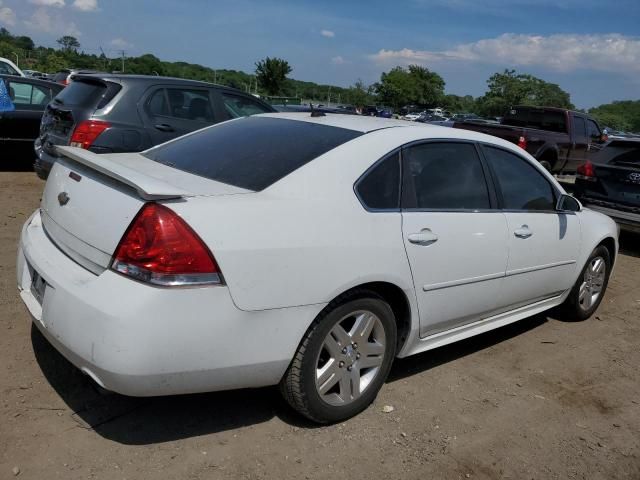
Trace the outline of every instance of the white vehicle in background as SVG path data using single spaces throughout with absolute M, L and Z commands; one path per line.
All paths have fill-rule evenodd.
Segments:
M 26 76 L 19 67 L 7 58 L 0 57 L 0 74 L 7 75 L 12 75 L 24 77 Z
M 420 117 L 424 112 L 411 112 L 413 113 L 409 113 L 403 116 L 402 119 L 412 121 L 414 121 Z
M 618 231 L 612 219 L 581 207 L 531 155 L 507 141 L 475 132 L 371 117 L 278 113 L 236 119 L 194 132 L 141 153 L 98 155 L 78 148 L 58 147 L 63 157 L 55 163 L 46 185 L 41 206 L 24 224 L 17 258 L 18 289 L 39 330 L 68 359 L 106 389 L 137 397 L 279 385 L 285 398 L 296 411 L 317 422 L 338 422 L 359 413 L 375 399 L 395 358 L 416 354 L 491 330 L 559 306 L 569 319 L 586 319 L 601 303 L 618 250 Z

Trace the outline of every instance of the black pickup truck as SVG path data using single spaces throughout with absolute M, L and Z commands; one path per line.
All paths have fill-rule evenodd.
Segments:
M 476 131 L 499 137 L 518 145 L 532 155 L 546 168 L 553 173 L 574 174 L 578 166 L 584 163 L 589 157 L 591 151 L 599 150 L 606 141 L 606 137 L 595 120 L 583 113 L 557 108 L 546 107 L 514 106 L 504 116 L 499 124 L 481 123 L 471 120 L 454 123 L 452 127 Z

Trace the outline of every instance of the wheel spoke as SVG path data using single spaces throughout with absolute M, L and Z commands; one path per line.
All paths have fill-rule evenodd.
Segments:
M 580 304 L 586 303 L 587 302 L 588 292 L 588 288 L 586 282 L 583 282 L 580 287 L 578 299 Z
M 338 361 L 332 358 L 321 368 L 316 370 L 316 384 L 320 393 L 323 394 L 331 388 L 337 382 L 340 371 L 338 367 Z
M 385 351 L 385 346 L 378 342 L 367 342 L 360 345 L 359 348 L 360 353 L 364 356 L 374 356 L 383 355 Z
M 333 335 L 329 334 L 325 339 L 324 346 L 327 351 L 332 358 L 333 359 L 337 359 L 341 353 L 342 347 L 340 343 L 336 339 Z
M 354 341 L 358 343 L 362 343 L 363 341 L 367 341 L 375 324 L 376 318 L 370 312 L 364 312 L 357 317 L 351 330 L 350 335 Z
M 351 338 L 349 334 L 345 330 L 339 322 L 333 328 L 331 331 L 331 337 L 332 335 L 339 345 L 341 350 L 345 346 L 351 343 Z
M 363 369 L 369 368 L 378 367 L 382 364 L 383 360 L 383 356 L 370 356 L 368 357 L 361 357 L 358 362 L 358 368 Z
M 350 395 L 351 395 L 350 399 L 353 400 L 357 399 L 361 393 L 360 386 L 361 380 L 360 376 L 360 372 L 358 368 L 353 368 L 351 372 L 347 372 L 349 373 L 351 389 Z

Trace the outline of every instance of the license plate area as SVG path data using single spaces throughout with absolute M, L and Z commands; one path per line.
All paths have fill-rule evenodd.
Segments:
M 45 280 L 39 275 L 37 271 L 33 270 L 32 273 L 32 278 L 30 290 L 33 296 L 41 306 L 43 301 L 47 285 Z

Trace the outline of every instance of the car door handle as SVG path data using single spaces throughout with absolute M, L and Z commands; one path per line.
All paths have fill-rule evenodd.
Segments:
M 155 128 L 161 131 L 168 132 L 173 132 L 174 130 L 174 129 L 171 125 L 165 124 L 157 124 L 156 123 Z
M 534 233 L 529 229 L 528 225 L 522 225 L 522 226 L 514 231 L 514 234 L 516 237 L 525 239 L 531 237 Z
M 423 229 L 421 232 L 409 234 L 407 238 L 409 242 L 417 245 L 426 246 L 430 245 L 434 243 L 438 240 L 438 236 L 429 229 Z

